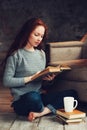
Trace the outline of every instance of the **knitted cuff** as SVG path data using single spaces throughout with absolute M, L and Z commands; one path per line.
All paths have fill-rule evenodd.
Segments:
M 53 114 L 56 114 L 56 109 L 50 104 L 47 105 L 47 106 L 51 111 Z

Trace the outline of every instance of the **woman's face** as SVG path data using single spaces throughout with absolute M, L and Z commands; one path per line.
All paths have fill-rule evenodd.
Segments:
M 42 26 L 40 25 L 36 27 L 31 33 L 28 40 L 28 46 L 33 47 L 37 47 L 41 42 L 43 38 L 45 32 L 45 28 Z

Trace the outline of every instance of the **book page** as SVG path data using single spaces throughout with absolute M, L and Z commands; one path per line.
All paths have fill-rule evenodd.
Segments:
M 45 76 L 48 74 L 54 73 L 55 74 L 59 73 L 65 70 L 70 70 L 72 69 L 68 66 L 61 66 L 59 65 L 55 67 L 53 66 L 49 66 L 45 68 L 45 69 L 38 73 L 33 76 L 32 75 L 31 81 L 37 78 Z

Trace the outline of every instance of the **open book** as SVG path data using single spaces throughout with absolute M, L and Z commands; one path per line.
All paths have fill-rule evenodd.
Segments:
M 42 71 L 38 73 L 33 76 L 32 75 L 31 81 L 37 78 L 46 76 L 47 75 L 52 73 L 56 74 L 66 70 L 70 70 L 72 69 L 68 66 L 58 65 L 59 66 L 54 67 L 56 66 L 49 66 L 47 67 Z

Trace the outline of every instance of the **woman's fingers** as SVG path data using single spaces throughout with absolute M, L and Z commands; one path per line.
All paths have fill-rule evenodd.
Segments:
M 48 75 L 42 79 L 45 80 L 46 80 L 50 81 L 54 79 L 56 75 L 55 74 L 49 75 L 51 74 Z

